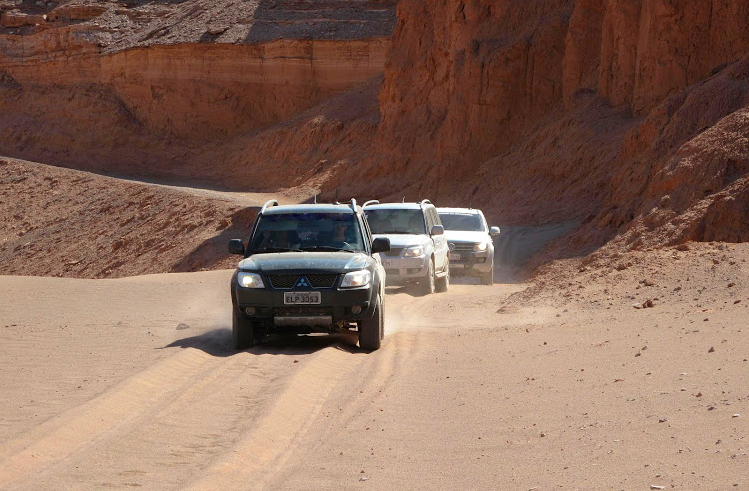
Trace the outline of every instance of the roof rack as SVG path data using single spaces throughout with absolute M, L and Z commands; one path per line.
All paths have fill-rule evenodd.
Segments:
M 425 203 L 426 204 L 433 204 L 427 199 L 425 199 L 420 202 L 420 206 L 423 207 Z
M 367 200 L 362 206 L 362 208 L 367 207 L 365 206 L 376 204 L 380 204 L 379 200 Z
M 273 199 L 266 202 L 261 209 L 260 214 L 263 214 L 269 206 L 270 207 L 275 206 L 279 206 L 279 204 L 277 200 Z
M 352 210 L 353 210 L 355 214 L 357 210 L 357 204 L 356 200 L 352 198 L 349 206 L 350 206 Z

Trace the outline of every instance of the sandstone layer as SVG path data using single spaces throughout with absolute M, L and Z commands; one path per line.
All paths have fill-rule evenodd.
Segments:
M 394 20 L 394 1 L 384 0 L 351 3 L 334 0 L 298 5 L 294 2 L 209 2 L 192 0 L 175 4 L 136 2 L 132 4 L 69 2 L 31 6 L 0 3 L 4 19 L 23 14 L 43 18 L 41 24 L 18 26 L 8 20 L 0 31 L 0 126 L 5 131 L 0 142 L 0 154 L 112 173 L 204 178 L 217 164 L 198 159 L 197 155 L 223 143 L 220 139 L 278 124 L 305 110 L 381 73 Z

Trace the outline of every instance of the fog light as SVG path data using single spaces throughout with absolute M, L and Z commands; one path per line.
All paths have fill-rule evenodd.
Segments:
M 256 309 L 253 307 L 247 307 L 245 310 L 246 314 L 252 316 L 250 315 L 254 315 L 256 313 Z
M 361 313 L 362 309 L 360 306 L 355 306 L 351 308 L 351 310 L 353 314 L 357 314 Z

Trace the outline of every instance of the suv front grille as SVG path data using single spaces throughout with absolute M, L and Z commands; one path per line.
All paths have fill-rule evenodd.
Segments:
M 292 289 L 296 285 L 298 280 L 301 276 L 305 276 L 309 281 L 312 288 L 333 288 L 339 275 L 337 274 L 306 274 L 304 275 L 269 275 L 269 279 L 272 287 L 275 289 Z
M 455 247 L 451 247 L 450 250 L 459 251 L 474 251 L 475 244 L 473 243 L 464 243 L 456 242 L 454 243 L 450 243 L 450 245 Z

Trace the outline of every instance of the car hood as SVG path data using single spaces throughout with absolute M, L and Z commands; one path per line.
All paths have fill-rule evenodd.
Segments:
M 489 235 L 485 232 L 473 231 L 461 231 L 445 230 L 445 236 L 449 242 L 466 242 L 477 243 L 491 240 Z
M 317 270 L 331 272 L 343 272 L 364 269 L 371 265 L 375 260 L 363 253 L 327 252 L 283 252 L 279 253 L 255 254 L 239 262 L 238 268 L 242 270 L 267 273 Z
M 431 241 L 430 236 L 418 234 L 375 234 L 374 238 L 388 238 L 392 249 L 421 245 L 425 245 Z

